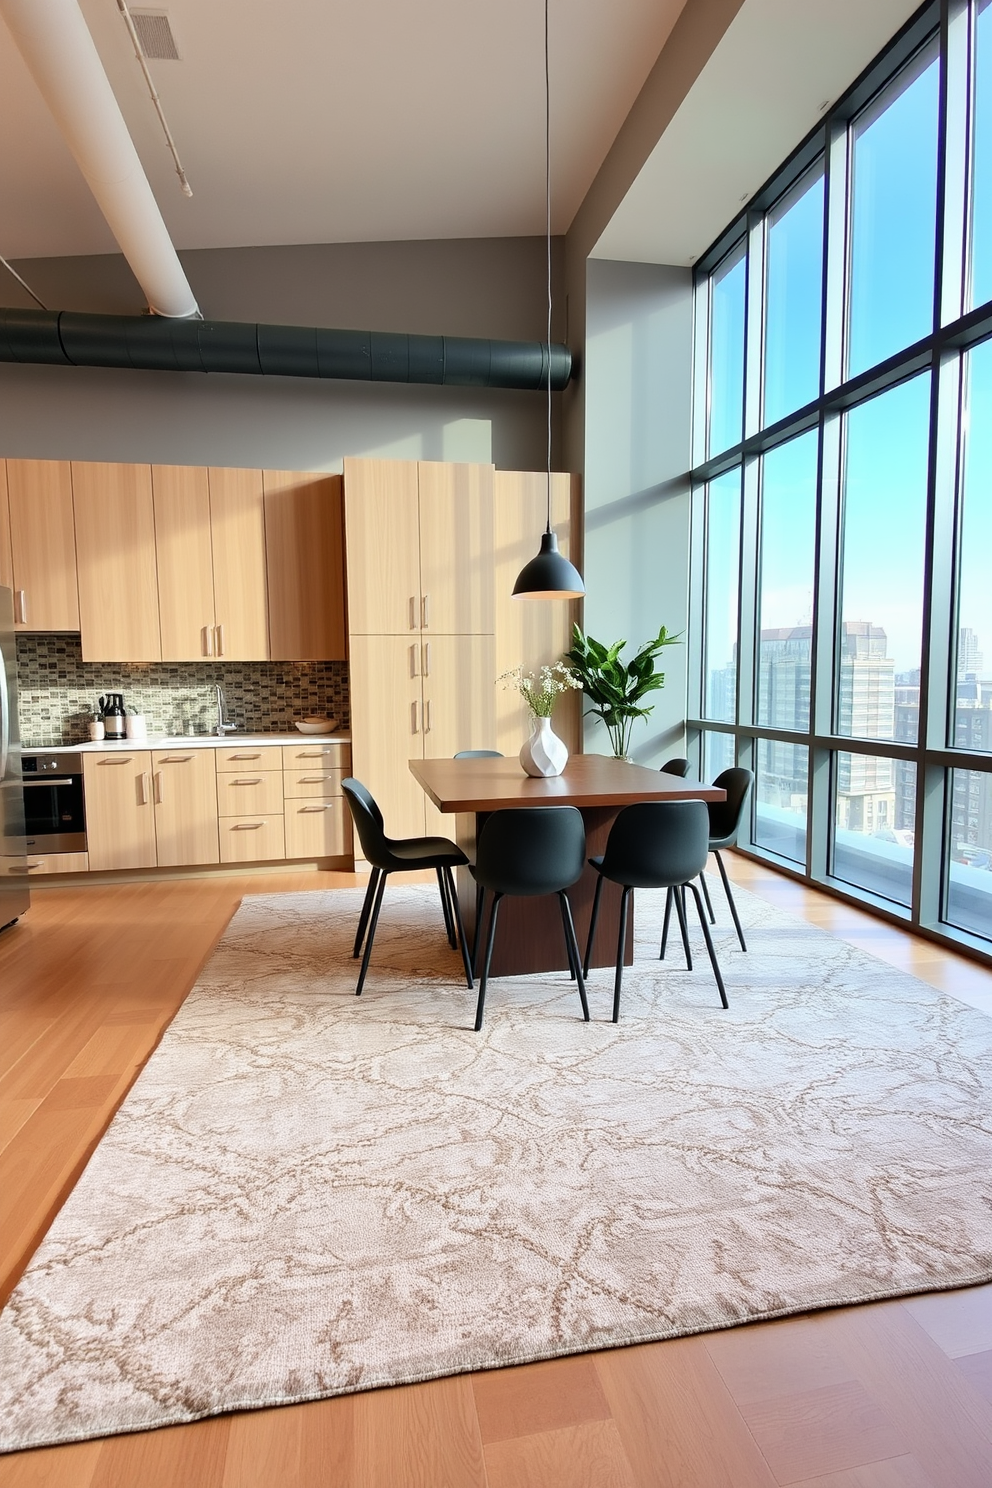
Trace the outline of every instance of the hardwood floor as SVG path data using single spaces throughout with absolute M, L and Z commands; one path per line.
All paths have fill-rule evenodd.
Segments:
M 0 1488 L 352 1488 L 718 1488 L 986 1488 L 992 1483 L 992 1286 L 820 1313 L 695 1337 L 212 1420 L 189 1426 L 0 1457 Z M 346 875 L 311 873 L 38 891 L 23 923 L 0 939 L 0 1297 L 6 1297 L 130 1084 L 155 1045 L 243 894 L 317 888 L 355 881 Z M 992 1014 L 992 972 L 731 853 L 727 864 L 738 883 Z

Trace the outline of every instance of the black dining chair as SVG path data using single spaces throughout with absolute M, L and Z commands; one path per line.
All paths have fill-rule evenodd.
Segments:
M 477 758 L 505 758 L 500 751 L 485 749 L 471 749 L 456 752 L 453 757 L 454 759 Z
M 681 778 L 687 778 L 691 771 L 691 765 L 689 760 L 685 758 L 674 758 L 664 763 L 660 768 L 661 772 L 668 773 Z
M 753 772 L 743 767 L 732 767 L 725 770 L 713 781 L 713 785 L 721 788 L 727 793 L 724 802 L 707 802 L 709 815 L 709 850 L 715 856 L 733 921 L 742 950 L 747 948 L 727 873 L 721 855 L 721 849 L 732 846 L 736 842 L 747 797 L 754 780 Z M 700 880 L 711 923 L 715 923 L 715 915 L 705 879 L 702 875 Z
M 495 811 L 486 818 L 478 837 L 475 865 L 470 868 L 478 887 L 473 966 L 477 968 L 486 891 L 493 895 L 482 967 L 474 1031 L 481 1030 L 500 901 L 507 895 L 530 897 L 554 894 L 558 897 L 570 973 L 577 982 L 584 1020 L 589 1021 L 588 1004 L 572 914 L 566 890 L 578 880 L 584 869 L 585 829 L 581 812 L 573 806 L 516 808 Z
M 598 874 L 583 968 L 588 973 L 598 919 L 603 881 L 608 879 L 622 887 L 618 946 L 614 988 L 613 1021 L 618 1022 L 630 894 L 636 888 L 668 888 L 670 904 L 674 903 L 688 953 L 688 939 L 684 890 L 692 893 L 724 1009 L 729 1005 L 699 892 L 693 880 L 699 876 L 705 865 L 709 848 L 709 818 L 705 802 L 690 800 L 682 801 L 636 803 L 620 811 L 610 831 L 604 855 L 588 860 Z
M 386 881 L 390 873 L 435 869 L 437 877 L 446 931 L 451 947 L 461 949 L 467 985 L 472 990 L 474 983 L 452 871 L 453 867 L 467 865 L 467 858 L 454 842 L 442 837 L 391 839 L 385 835 L 382 813 L 368 790 L 355 778 L 342 779 L 341 788 L 348 802 L 364 855 L 373 867 L 360 916 L 353 953 L 356 959 L 365 948 L 355 995 L 361 995 L 368 967 Z

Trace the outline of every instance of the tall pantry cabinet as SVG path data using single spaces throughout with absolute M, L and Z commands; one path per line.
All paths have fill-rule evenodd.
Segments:
M 343 462 L 348 583 L 353 771 L 379 801 L 391 836 L 410 836 L 452 829 L 429 802 L 407 767 L 411 758 L 447 757 L 464 748 L 494 747 L 495 705 L 493 466 L 349 459 Z

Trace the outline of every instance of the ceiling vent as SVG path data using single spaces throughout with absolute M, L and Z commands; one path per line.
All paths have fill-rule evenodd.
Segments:
M 180 56 L 167 14 L 163 12 L 132 11 L 131 15 L 144 57 L 148 60 L 179 60 Z

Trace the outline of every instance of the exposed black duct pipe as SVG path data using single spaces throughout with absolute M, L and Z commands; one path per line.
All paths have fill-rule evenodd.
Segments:
M 558 344 L 415 335 L 146 316 L 120 316 L 0 308 L 0 361 L 7 362 L 306 377 L 383 382 L 506 388 L 537 391 L 547 390 L 549 371 L 552 390 L 561 391 L 570 381 L 572 358 L 567 346 Z

